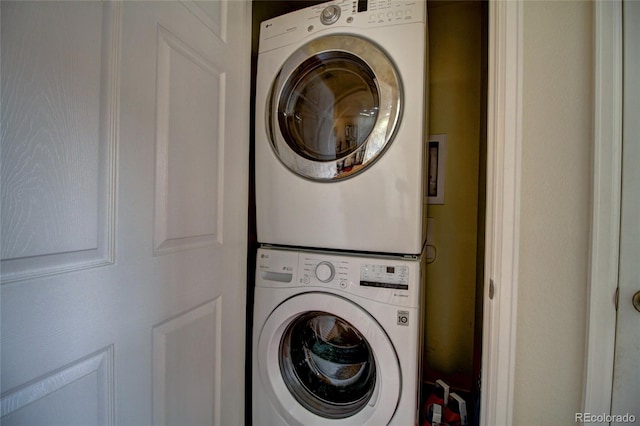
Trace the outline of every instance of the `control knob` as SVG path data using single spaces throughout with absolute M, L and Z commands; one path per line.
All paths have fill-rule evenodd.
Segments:
M 335 273 L 335 268 L 330 262 L 324 261 L 318 264 L 315 269 L 315 274 L 317 279 L 322 282 L 327 283 L 334 279 Z
M 321 22 L 325 25 L 330 25 L 336 22 L 340 16 L 341 10 L 339 6 L 335 5 L 330 5 L 323 10 L 320 17 Z

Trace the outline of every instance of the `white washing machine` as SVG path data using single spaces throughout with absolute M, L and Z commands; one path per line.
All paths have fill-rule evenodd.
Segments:
M 424 261 L 419 258 L 387 257 L 359 257 L 328 252 L 294 251 L 272 248 L 260 248 L 257 254 L 252 367 L 252 415 L 254 425 L 415 425 L 418 420 L 423 325 L 421 284 L 425 268 Z
M 272 244 L 372 252 L 420 254 L 426 237 L 425 203 L 425 136 L 427 132 L 427 26 L 426 1 L 372 0 L 336 0 L 261 22 L 256 93 L 256 197 L 258 242 Z

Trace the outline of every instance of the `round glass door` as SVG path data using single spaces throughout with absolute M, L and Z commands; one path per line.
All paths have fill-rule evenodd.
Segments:
M 290 424 L 308 424 L 329 423 L 343 426 L 361 424 L 388 424 L 396 410 L 400 399 L 402 381 L 398 355 L 388 335 L 376 320 L 358 305 L 340 296 L 319 292 L 309 292 L 293 296 L 280 303 L 269 315 L 260 329 L 256 353 L 257 373 L 264 393 L 278 413 Z
M 373 163 L 392 141 L 400 117 L 401 91 L 399 77 L 391 61 L 379 47 L 363 38 L 347 35 L 332 35 L 313 40 L 300 48 L 287 60 L 274 81 L 267 107 L 267 125 L 272 147 L 284 165 L 294 172 L 306 178 L 323 181 L 341 179 L 357 174 Z
M 337 419 L 349 417 L 360 411 L 367 403 L 374 392 L 376 381 L 376 373 L 375 362 L 371 348 L 362 334 L 344 319 L 328 313 L 319 311 L 312 311 L 300 316 L 288 326 L 281 339 L 279 365 L 287 388 L 298 402 L 308 410 L 320 416 Z

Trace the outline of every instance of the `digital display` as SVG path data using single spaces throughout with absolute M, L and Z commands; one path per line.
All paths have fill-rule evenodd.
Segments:
M 367 281 L 361 281 L 360 284 L 361 286 L 370 287 L 382 288 L 391 289 L 404 290 L 408 290 L 409 288 L 408 284 L 400 284 L 383 282 Z
M 409 286 L 409 270 L 408 266 L 402 265 L 398 265 L 392 266 L 380 264 L 366 264 L 361 266 L 360 282 L 360 286 L 391 289 L 408 290 Z
M 358 12 L 366 12 L 367 10 L 367 6 L 368 0 L 358 0 L 357 11 Z

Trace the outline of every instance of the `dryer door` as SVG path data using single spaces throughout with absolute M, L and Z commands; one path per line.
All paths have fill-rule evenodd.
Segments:
M 374 425 L 387 424 L 391 419 L 399 402 L 401 381 L 398 357 L 389 338 L 377 321 L 361 307 L 346 299 L 333 294 L 312 292 L 294 296 L 278 306 L 267 319 L 260 334 L 257 353 L 259 374 L 272 403 L 289 424 L 297 424 Z
M 399 75 L 390 59 L 378 46 L 364 38 L 351 35 L 329 35 L 311 41 L 294 52 L 283 65 L 273 83 L 266 108 L 267 130 L 273 149 L 284 165 L 297 174 L 309 179 L 321 181 L 333 181 L 352 176 L 362 171 L 375 162 L 391 143 L 400 120 L 402 93 Z

